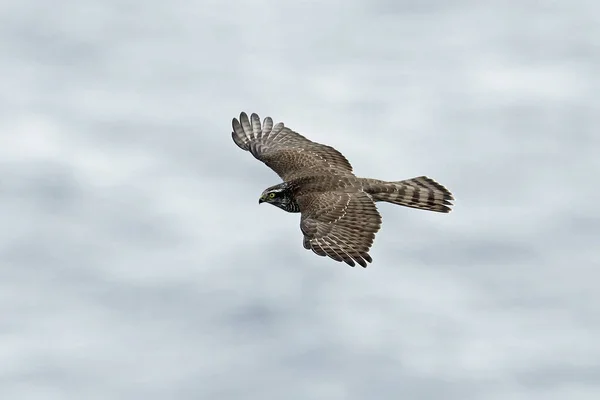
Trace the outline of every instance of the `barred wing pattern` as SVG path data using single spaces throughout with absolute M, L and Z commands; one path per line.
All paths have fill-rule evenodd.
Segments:
M 357 263 L 365 268 L 372 260 L 368 252 L 381 225 L 382 219 L 371 197 L 363 191 L 355 192 L 330 192 L 310 193 L 298 196 L 297 200 L 302 210 L 301 223 L 301 229 L 304 235 L 304 247 L 321 256 L 327 256 L 337 261 L 342 261 L 353 267 Z
M 237 146 L 244 150 L 249 151 L 254 157 L 263 162 L 273 170 L 285 181 L 300 177 L 309 172 L 313 174 L 319 170 L 325 172 L 343 175 L 352 175 L 352 167 L 346 158 L 338 151 L 332 147 L 314 142 L 284 126 L 282 122 L 275 125 L 270 117 L 265 118 L 262 124 L 257 114 L 253 113 L 249 119 L 246 113 L 242 112 L 239 119 L 232 119 L 232 137 Z

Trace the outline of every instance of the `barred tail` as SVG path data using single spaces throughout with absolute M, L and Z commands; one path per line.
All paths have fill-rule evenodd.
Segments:
M 365 187 L 365 191 L 372 195 L 374 201 L 383 201 L 408 207 L 438 212 L 447 213 L 451 211 L 453 196 L 446 188 L 432 179 L 424 176 L 414 178 L 395 182 L 388 182 L 371 180 L 367 180 Z

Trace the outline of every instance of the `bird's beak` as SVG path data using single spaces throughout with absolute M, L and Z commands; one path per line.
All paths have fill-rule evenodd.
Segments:
M 264 196 L 261 196 L 259 199 L 258 203 L 260 204 L 264 202 Z

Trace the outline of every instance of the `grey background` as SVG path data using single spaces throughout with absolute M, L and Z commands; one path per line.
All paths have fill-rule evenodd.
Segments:
M 0 8 L 0 399 L 600 399 L 600 251 L 599 128 L 600 10 L 597 1 L 406 1 L 402 0 L 293 2 L 265 1 L 48 1 L 6 0 Z M 371 253 L 375 262 L 365 271 L 315 256 L 303 249 L 298 216 L 256 202 L 261 190 L 280 181 L 274 173 L 235 146 L 230 137 L 231 119 L 243 110 L 271 116 L 316 141 L 333 145 L 347 156 L 360 176 L 397 180 L 427 174 L 451 189 L 457 199 L 454 213 L 443 215 L 381 204 L 384 223 Z

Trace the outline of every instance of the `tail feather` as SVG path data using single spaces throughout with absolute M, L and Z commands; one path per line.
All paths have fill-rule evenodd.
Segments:
M 376 183 L 369 185 L 365 188 L 368 193 L 372 195 L 375 201 L 383 201 L 408 207 L 438 212 L 447 213 L 451 211 L 453 197 L 449 190 L 432 179 L 424 176 L 414 178 L 401 181 L 393 182 L 376 181 Z

